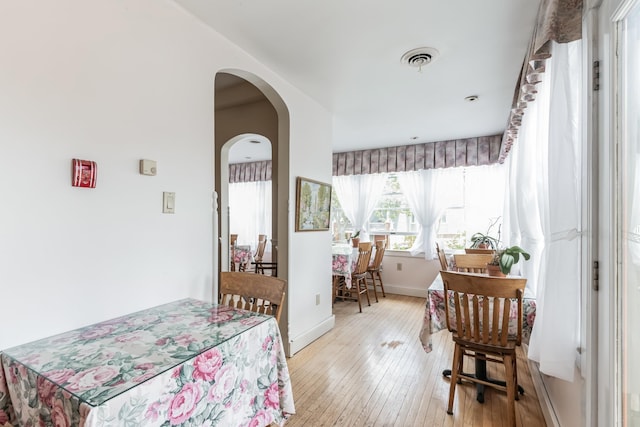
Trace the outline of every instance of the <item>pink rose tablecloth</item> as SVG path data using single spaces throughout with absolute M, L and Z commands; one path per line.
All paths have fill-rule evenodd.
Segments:
M 7 421 L 19 426 L 265 426 L 271 423 L 282 424 L 287 416 L 295 412 L 289 375 L 277 322 L 272 317 L 191 299 L 185 299 L 20 346 L 4 350 L 1 355 L 0 386 L 0 425 Z
M 444 300 L 444 286 L 439 273 L 428 289 L 428 294 L 423 323 L 420 334 L 420 340 L 426 353 L 432 351 L 431 335 L 441 330 L 446 329 L 446 314 Z M 528 344 L 535 318 L 536 308 L 536 301 L 528 289 L 525 289 L 523 304 L 523 320 L 522 341 Z M 517 315 L 517 309 L 515 301 L 511 309 L 511 316 L 509 328 L 509 332 L 515 334 L 517 329 L 517 323 L 515 319 Z M 452 317 L 455 318 L 453 296 L 450 296 L 450 301 L 449 306 L 452 312 Z

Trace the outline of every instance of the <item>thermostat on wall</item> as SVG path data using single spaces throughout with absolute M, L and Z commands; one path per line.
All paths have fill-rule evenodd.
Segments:
M 157 171 L 157 165 L 156 161 L 144 159 L 141 159 L 139 164 L 140 174 L 152 176 L 155 176 Z

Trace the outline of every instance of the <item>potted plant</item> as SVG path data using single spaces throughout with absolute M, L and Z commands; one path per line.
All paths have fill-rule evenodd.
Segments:
M 499 241 L 495 238 L 486 234 L 485 234 L 479 232 L 472 235 L 471 240 L 471 244 L 470 248 L 479 249 L 496 249 L 498 245 Z
M 496 238 L 491 236 L 490 234 L 492 227 L 494 227 L 500 218 L 500 216 L 490 223 L 490 224 L 485 234 L 480 232 L 474 233 L 471 237 L 471 244 L 470 248 L 477 249 L 490 249 L 497 250 L 500 240 L 500 224 L 498 227 L 498 237 Z
M 351 236 L 352 244 L 354 248 L 357 248 L 359 245 L 360 239 L 359 237 L 360 231 L 357 231 L 356 233 Z
M 530 254 L 525 251 L 519 246 L 513 246 L 503 249 L 497 250 L 493 260 L 487 264 L 487 274 L 495 276 L 505 276 L 509 274 L 511 269 L 514 264 L 518 263 L 520 259 L 520 254 L 526 260 L 530 260 Z

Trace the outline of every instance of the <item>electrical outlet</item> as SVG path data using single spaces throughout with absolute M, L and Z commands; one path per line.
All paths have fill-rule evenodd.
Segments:
M 320 294 L 316 294 L 315 298 L 316 304 L 317 305 L 321 304 L 320 303 Z
M 396 268 L 397 266 L 397 271 L 402 271 L 402 263 L 397 263 Z

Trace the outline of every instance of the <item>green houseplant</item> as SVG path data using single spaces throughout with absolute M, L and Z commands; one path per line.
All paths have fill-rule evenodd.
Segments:
M 530 259 L 530 254 L 518 246 L 512 246 L 503 249 L 497 250 L 492 262 L 487 265 L 487 271 L 490 275 L 492 268 L 499 267 L 500 272 L 505 275 L 508 275 L 513 265 L 519 262 L 521 254 L 525 261 Z
M 496 249 L 499 243 L 498 239 L 483 233 L 477 232 L 472 235 L 471 239 L 471 245 L 470 247 L 475 249 L 478 248 Z
M 500 240 L 500 225 L 498 225 L 498 229 L 497 238 L 490 235 L 491 229 L 496 225 L 500 218 L 500 216 L 490 223 L 486 233 L 477 232 L 472 235 L 470 239 L 471 243 L 470 248 L 476 249 L 481 248 L 491 249 L 495 250 L 498 248 Z

